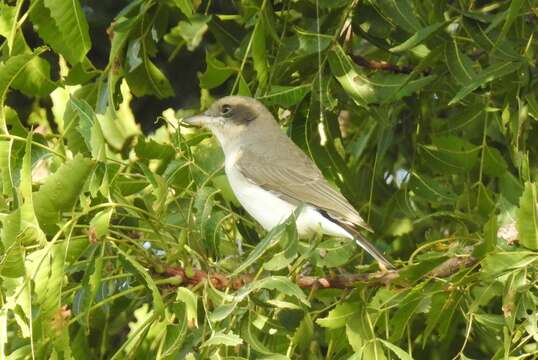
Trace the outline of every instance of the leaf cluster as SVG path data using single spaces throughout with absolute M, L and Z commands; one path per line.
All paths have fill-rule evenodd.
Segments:
M 495 1 L 339 0 L 243 0 L 234 2 L 189 0 L 123 0 L 113 6 L 88 0 L 5 0 L 0 5 L 0 357 L 11 359 L 35 358 L 284 359 L 531 359 L 538 353 L 537 285 L 538 217 L 538 87 L 537 54 L 538 2 L 534 0 Z M 296 280 L 303 275 L 320 276 L 374 272 L 376 267 L 349 240 L 321 237 L 299 239 L 292 218 L 266 234 L 239 206 L 222 171 L 223 153 L 208 133 L 179 126 L 181 119 L 206 108 L 216 97 L 227 94 L 252 95 L 269 107 L 290 137 L 315 161 L 328 180 L 344 194 L 376 231 L 370 239 L 399 266 L 399 277 L 383 288 L 364 282 L 349 288 L 300 288 Z M 439 278 L 431 271 L 448 259 L 473 257 L 473 265 Z M 233 278 L 248 275 L 249 282 L 223 289 L 211 280 L 188 281 L 201 272 Z M 154 118 L 144 118 L 139 101 L 153 98 L 173 105 Z M 145 135 L 141 129 L 158 120 L 161 124 Z M 194 87 L 185 79 L 197 79 Z

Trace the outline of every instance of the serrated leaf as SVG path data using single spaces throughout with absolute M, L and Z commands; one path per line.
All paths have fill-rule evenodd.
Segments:
M 440 22 L 433 24 L 426 27 L 422 28 L 416 32 L 404 42 L 400 44 L 389 49 L 391 51 L 396 53 L 405 51 L 413 48 L 420 44 L 441 28 L 447 23 L 444 22 Z
M 61 212 L 70 210 L 75 204 L 83 189 L 83 185 L 94 166 L 94 161 L 86 158 L 79 154 L 73 159 L 66 162 L 53 174 L 47 177 L 45 182 L 33 196 L 36 215 L 43 230 L 48 234 L 54 233 L 57 229 L 56 224 L 60 219 Z
M 280 106 L 284 108 L 289 108 L 299 103 L 310 92 L 312 88 L 312 84 L 302 84 L 304 85 L 292 86 L 286 86 L 272 85 L 269 92 L 265 95 L 258 97 L 258 100 L 262 101 L 269 105 L 276 105 Z
M 424 152 L 424 158 L 428 166 L 437 171 L 455 173 L 468 171 L 474 167 L 477 163 L 480 150 L 480 146 L 475 146 L 464 138 L 453 136 L 436 136 L 432 138 L 432 144 L 421 147 Z
M 55 36 L 60 35 L 61 41 L 68 46 L 62 45 L 60 51 L 71 64 L 75 64 L 81 62 L 91 47 L 91 42 L 89 32 L 89 27 L 85 16 L 78 0 L 43 0 L 43 4 L 50 12 L 50 16 L 56 26 L 57 31 L 53 31 Z M 51 25 L 40 21 L 39 26 L 49 26 Z M 52 40 L 49 36 L 44 36 L 45 41 Z M 52 42 L 56 43 L 57 39 Z
M 316 323 L 322 327 L 331 329 L 335 329 L 343 327 L 346 325 L 347 320 L 357 312 L 360 305 L 357 303 L 350 303 L 346 302 L 341 304 L 336 305 L 334 309 L 330 311 L 326 317 L 317 319 Z
M 446 43 L 444 52 L 447 66 L 451 74 L 458 84 L 463 85 L 468 83 L 473 80 L 476 76 L 476 72 L 471 61 L 468 56 L 459 49 L 455 40 Z
M 6 61 L 0 64 L 0 129 L 4 129 L 6 120 L 5 121 L 4 104 L 7 93 L 10 87 L 19 75 L 23 72 L 26 67 L 30 65 L 35 58 L 45 50 L 42 48 L 37 48 L 33 54 L 22 54 L 9 57 Z
M 190 290 L 183 287 L 179 287 L 177 291 L 176 297 L 176 301 L 180 301 L 184 303 L 186 308 L 186 317 L 187 323 L 189 328 L 198 327 L 198 313 L 197 315 L 198 296 Z
M 521 196 L 518 209 L 516 213 L 516 226 L 518 231 L 520 244 L 532 250 L 538 250 L 538 190 L 535 183 L 527 182 L 526 181 L 524 190 Z
M 509 74 L 519 69 L 522 63 L 516 62 L 499 62 L 492 65 L 485 69 L 480 72 L 470 80 L 463 84 L 461 88 L 452 99 L 449 103 L 449 105 L 455 104 L 464 98 L 477 88 L 487 83 L 500 78 Z
M 207 52 L 205 58 L 206 64 L 206 70 L 204 73 L 200 73 L 198 76 L 200 82 L 200 86 L 205 89 L 212 89 L 219 86 L 227 80 L 236 70 L 228 66 L 224 63 L 220 61 L 216 58 L 214 54 Z
M 110 221 L 113 211 L 113 209 L 107 209 L 99 212 L 95 214 L 95 215 L 90 222 L 89 231 L 89 235 L 93 241 L 102 239 L 108 235 L 109 231 Z
M 381 73 L 375 73 L 369 77 L 363 72 L 357 69 L 355 65 L 344 51 L 342 47 L 338 46 L 329 52 L 328 58 L 331 70 L 333 74 L 344 89 L 351 97 L 357 105 L 367 108 L 369 104 L 378 102 L 382 103 L 395 101 L 412 94 L 429 84 L 435 80 L 435 76 L 426 76 L 413 80 L 412 75 Z
M 19 209 L 20 211 L 20 230 L 16 237 L 20 238 L 23 245 L 36 244 L 43 244 L 47 241 L 45 235 L 40 227 L 37 219 L 34 205 L 34 201 L 32 193 L 32 178 L 31 173 L 32 163 L 31 159 L 32 153 L 32 137 L 33 133 L 30 132 L 27 138 L 24 157 L 23 158 L 21 170 L 21 178 L 19 188 L 22 200 L 22 204 Z
M 381 339 L 378 340 L 388 349 L 395 353 L 397 357 L 401 360 L 413 360 L 413 357 L 408 353 L 403 350 L 399 347 L 385 340 Z
M 298 247 L 298 235 L 295 223 L 291 222 L 286 229 L 286 241 L 284 247 L 282 251 L 276 254 L 268 261 L 263 264 L 264 268 L 270 271 L 276 271 L 284 268 L 290 264 L 294 260 L 297 255 Z
M 269 77 L 269 73 L 267 61 L 266 36 L 264 22 L 260 21 L 257 26 L 256 26 L 252 35 L 252 46 L 251 51 L 254 69 L 256 73 L 256 78 L 258 82 L 258 86 L 262 89 L 264 88 Z
M 148 58 L 144 58 L 142 65 L 138 66 L 134 71 L 129 72 L 126 76 L 127 81 L 132 92 L 135 96 L 140 97 L 149 95 L 153 95 L 160 99 L 163 99 L 174 95 L 174 91 L 168 79 L 154 63 Z
M 368 79 L 363 75 L 359 75 L 357 71 L 354 69 L 354 65 L 341 47 L 337 46 L 329 52 L 328 60 L 333 74 L 344 89 L 359 106 L 368 107 L 366 105 L 375 101 L 375 93 L 372 85 Z
M 20 210 L 18 209 L 0 219 L 2 223 L 1 236 L 0 240 L 2 244 L 3 252 L 0 256 L 0 274 L 5 277 L 12 278 L 22 277 L 25 273 L 24 259 L 25 249 L 22 245 L 20 238 L 16 238 L 20 230 Z
M 194 9 L 193 2 L 190 0 L 173 0 L 173 2 L 182 12 L 185 16 L 189 17 L 193 15 Z
M 401 28 L 406 31 L 410 33 L 414 33 L 421 29 L 421 25 L 419 20 L 415 14 L 410 1 L 382 0 L 375 0 L 374 5 L 380 9 L 381 13 L 388 17 Z
M 254 282 L 251 287 L 252 290 L 257 289 L 262 289 L 276 290 L 283 294 L 294 297 L 301 302 L 307 306 L 310 306 L 310 304 L 306 297 L 304 293 L 299 287 L 299 286 L 286 277 L 282 276 L 270 276 L 258 281 Z
M 20 91 L 27 96 L 43 97 L 51 93 L 56 88 L 57 84 L 51 80 L 50 73 L 50 65 L 48 61 L 37 56 L 34 56 L 24 68 L 24 70 L 13 80 L 12 87 Z
M 296 33 L 299 41 L 299 52 L 303 55 L 309 55 L 324 51 L 331 43 L 333 41 L 333 37 L 325 34 L 313 33 L 298 28 L 294 28 Z
M 484 173 L 491 176 L 495 176 L 499 177 L 505 174 L 508 168 L 508 165 L 506 161 L 499 150 L 490 146 L 486 145 L 483 150 L 484 152 L 484 160 L 483 169 Z
M 223 329 L 212 334 L 210 338 L 200 346 L 202 347 L 219 345 L 232 346 L 236 346 L 242 344 L 243 340 L 239 336 L 235 334 L 231 331 L 225 332 Z
M 172 36 L 174 34 L 182 38 L 185 42 L 189 51 L 193 51 L 198 47 L 202 40 L 204 35 L 208 29 L 208 24 L 211 20 L 211 16 L 207 16 L 202 14 L 195 14 L 184 21 L 180 21 L 171 31 Z
M 163 316 L 165 306 L 159 290 L 148 272 L 146 268 L 145 268 L 137 261 L 133 257 L 126 253 L 113 243 L 112 243 L 124 265 L 128 271 L 138 278 L 141 283 L 145 285 L 152 295 L 154 311 L 159 316 Z
M 283 237 L 287 224 L 290 219 L 287 220 L 287 221 L 273 228 L 256 246 L 249 254 L 246 260 L 238 266 L 232 274 L 234 276 L 244 271 L 253 264 L 268 250 L 273 247 L 280 242 Z M 294 214 L 290 217 L 294 219 Z

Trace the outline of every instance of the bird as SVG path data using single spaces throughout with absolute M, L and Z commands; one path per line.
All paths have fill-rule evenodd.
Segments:
M 382 270 L 391 270 L 395 268 L 375 246 L 371 244 L 359 230 L 373 231 L 355 209 L 340 192 L 329 184 L 318 167 L 281 129 L 279 124 L 269 110 L 259 101 L 253 98 L 244 96 L 226 96 L 217 100 L 203 113 L 186 118 L 182 121 L 189 125 L 208 129 L 216 138 L 224 153 L 224 169 L 231 188 L 239 202 L 244 208 L 264 229 L 268 231 L 287 220 L 295 210 L 299 209 L 300 213 L 296 215 L 296 227 L 300 238 L 306 238 L 319 233 L 353 240 L 376 260 Z

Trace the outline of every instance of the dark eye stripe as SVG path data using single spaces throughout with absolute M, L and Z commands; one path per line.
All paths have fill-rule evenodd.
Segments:
M 256 111 L 253 109 L 247 106 L 241 105 L 236 105 L 233 109 L 233 120 L 238 123 L 248 123 L 254 120 L 255 120 L 258 115 Z

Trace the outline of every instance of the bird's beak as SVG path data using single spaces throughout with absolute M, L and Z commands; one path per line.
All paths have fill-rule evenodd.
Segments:
M 209 116 L 204 113 L 196 115 L 183 119 L 183 121 L 182 122 L 187 124 L 190 125 L 198 127 L 202 127 L 209 123 L 211 121 L 211 117 Z

